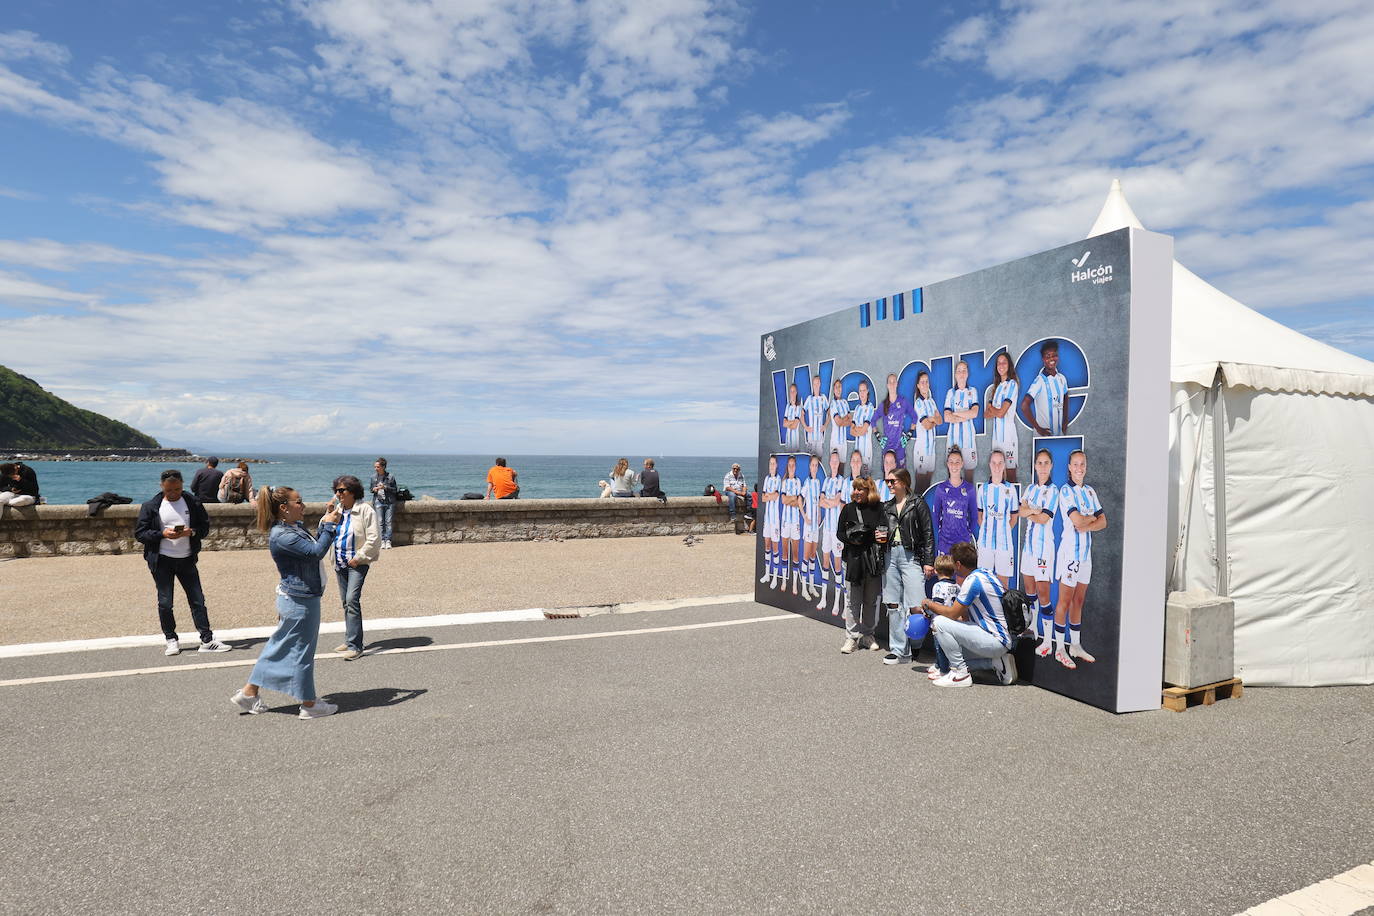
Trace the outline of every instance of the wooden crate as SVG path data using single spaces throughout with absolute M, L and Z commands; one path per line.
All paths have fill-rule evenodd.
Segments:
M 1233 678 L 1226 680 L 1193 688 L 1173 687 L 1163 688 L 1162 703 L 1165 708 L 1180 712 L 1191 706 L 1200 705 L 1213 705 L 1218 699 L 1237 698 L 1243 696 L 1243 686 L 1240 678 Z

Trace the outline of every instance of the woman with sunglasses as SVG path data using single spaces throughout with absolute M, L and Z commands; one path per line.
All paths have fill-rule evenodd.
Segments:
M 280 624 L 263 648 L 247 682 L 230 700 L 244 712 L 254 715 L 269 711 L 259 694 L 263 687 L 293 696 L 301 701 L 299 717 L 306 720 L 331 715 L 338 707 L 317 697 L 314 679 L 314 662 L 320 623 L 320 601 L 323 591 L 320 560 L 328 554 L 343 514 L 334 506 L 322 518 L 314 537 L 301 525 L 306 509 L 299 492 L 290 487 L 261 488 L 256 499 L 256 518 L 258 529 L 269 534 L 269 549 L 280 575 L 276 603 Z
M 338 531 L 331 553 L 344 613 L 346 631 L 345 642 L 335 648 L 347 661 L 361 657 L 364 643 L 361 611 L 361 591 L 371 564 L 379 558 L 381 538 L 377 516 L 372 507 L 362 500 L 364 490 L 360 480 L 351 474 L 334 479 L 333 490 L 341 515 Z

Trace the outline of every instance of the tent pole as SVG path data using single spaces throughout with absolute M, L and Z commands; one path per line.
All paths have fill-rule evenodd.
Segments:
M 1229 557 L 1227 537 L 1225 447 L 1225 424 L 1223 400 L 1224 380 L 1222 369 L 1218 367 L 1212 388 L 1213 462 L 1216 532 L 1215 543 L 1216 565 L 1216 593 L 1221 596 L 1229 596 Z

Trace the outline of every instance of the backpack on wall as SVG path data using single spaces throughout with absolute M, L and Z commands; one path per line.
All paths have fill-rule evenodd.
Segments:
M 1019 589 L 1007 587 L 1001 598 L 1003 614 L 1010 633 L 1014 637 L 1019 637 L 1028 630 L 1031 624 L 1029 609 L 1030 603 L 1027 595 Z

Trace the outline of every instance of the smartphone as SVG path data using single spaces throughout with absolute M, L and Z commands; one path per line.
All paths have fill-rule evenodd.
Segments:
M 174 526 L 173 530 L 179 534 L 185 530 L 185 526 L 179 524 Z

